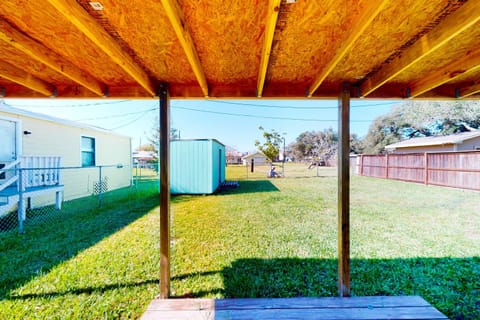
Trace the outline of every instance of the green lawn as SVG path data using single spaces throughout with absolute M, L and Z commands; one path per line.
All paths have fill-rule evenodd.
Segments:
M 285 170 L 287 178 L 267 180 L 261 171 L 251 174 L 246 181 L 246 167 L 227 167 L 229 180 L 240 180 L 240 188 L 210 196 L 178 196 L 172 198 L 172 294 L 178 297 L 267 297 L 336 296 L 336 181 L 334 169 L 326 168 L 307 170 L 305 165 L 288 165 Z M 66 212 L 62 219 L 30 228 L 26 234 L 0 233 L 0 319 L 47 318 L 55 319 L 86 318 L 138 318 L 158 292 L 158 198 L 151 192 L 140 196 L 140 201 L 131 192 L 115 205 L 105 206 L 100 210 L 91 210 Z M 420 295 L 452 319 L 480 319 L 480 213 L 478 209 L 479 192 L 466 191 L 361 177 L 352 177 L 351 197 L 352 291 L 354 295 Z M 152 183 L 152 191 L 158 186 Z

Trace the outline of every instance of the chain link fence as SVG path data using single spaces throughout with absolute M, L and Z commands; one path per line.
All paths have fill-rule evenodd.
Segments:
M 141 202 L 139 191 L 158 192 L 158 170 L 118 165 L 105 165 L 92 167 L 78 167 L 20 168 L 0 169 L 0 233 L 11 232 L 27 232 L 30 226 L 66 219 L 69 215 L 88 210 L 97 210 L 101 207 L 112 205 L 117 205 L 123 201 L 138 197 Z
M 252 164 L 242 165 L 228 165 L 229 170 L 226 171 L 229 172 L 230 176 L 227 175 L 227 180 L 249 180 L 266 179 L 275 177 L 276 178 L 288 178 L 331 177 L 329 176 L 335 177 L 337 174 L 337 168 L 332 166 L 320 165 L 304 162 L 278 162 L 273 164 L 275 174 L 272 175 L 272 166 L 267 163 L 258 164 L 250 165 Z

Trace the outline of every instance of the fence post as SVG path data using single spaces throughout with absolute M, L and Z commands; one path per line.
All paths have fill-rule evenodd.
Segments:
M 364 154 L 360 155 L 360 175 L 362 176 L 364 175 L 364 171 L 363 167 L 364 163 L 364 155 L 362 155 Z
M 388 152 L 385 156 L 385 178 L 388 179 L 389 177 L 389 156 Z
M 424 154 L 424 173 L 425 171 L 424 184 L 427 185 L 428 185 L 428 173 L 429 175 L 428 166 L 428 154 L 426 151 Z
M 99 182 L 98 187 L 99 185 L 98 201 L 98 205 L 101 206 L 102 204 L 102 193 L 103 189 L 102 184 L 102 166 L 99 166 Z
M 139 180 L 138 172 L 138 168 L 139 164 L 137 163 L 135 166 L 135 188 L 138 189 L 138 178 Z
M 18 204 L 17 213 L 18 217 L 19 233 L 22 234 L 24 233 L 24 223 L 23 223 L 26 217 L 26 212 L 25 205 L 23 197 L 24 190 L 23 173 L 23 169 L 19 168 L 18 181 L 18 192 L 19 190 L 18 199 Z

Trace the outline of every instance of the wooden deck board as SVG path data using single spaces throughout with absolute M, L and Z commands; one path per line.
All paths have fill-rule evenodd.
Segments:
M 160 319 L 183 320 L 189 319 L 193 320 L 200 319 L 204 320 L 225 319 L 237 320 L 252 319 L 269 319 L 273 320 L 294 319 L 303 319 L 307 320 L 320 319 L 363 319 L 367 320 L 390 319 L 449 319 L 422 298 L 417 296 L 395 297 L 381 297 L 326 298 L 279 298 L 271 299 L 267 298 L 255 299 L 179 299 L 153 300 L 142 317 L 143 320 Z

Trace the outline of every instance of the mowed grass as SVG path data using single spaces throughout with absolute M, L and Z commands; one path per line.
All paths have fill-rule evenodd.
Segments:
M 179 297 L 267 297 L 335 296 L 337 274 L 337 193 L 336 170 L 331 168 L 307 169 L 305 165 L 286 164 L 285 171 L 286 178 L 268 179 L 261 168 L 246 179 L 246 167 L 227 167 L 227 179 L 240 181 L 240 188 L 206 196 L 172 196 L 172 296 Z M 0 319 L 97 319 L 138 318 L 158 292 L 158 199 L 155 195 L 158 185 L 152 184 L 152 192 L 135 196 L 131 194 L 97 210 L 66 212 L 62 219 L 30 229 L 23 236 L 12 233 L 0 234 Z M 474 192 L 362 177 L 352 177 L 351 193 L 352 293 L 356 295 L 420 295 L 452 319 L 480 319 L 480 213 L 478 209 L 479 192 Z

